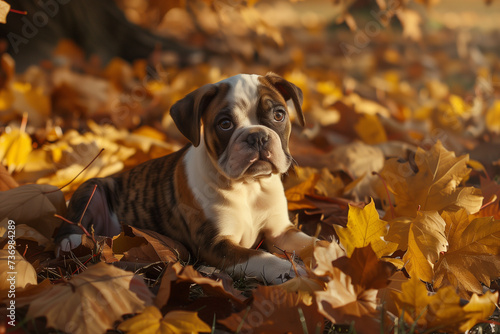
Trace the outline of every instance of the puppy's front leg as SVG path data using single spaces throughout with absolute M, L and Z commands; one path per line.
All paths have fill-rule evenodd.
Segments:
M 281 229 L 276 228 L 272 230 L 267 232 L 265 236 L 266 243 L 265 245 L 267 249 L 271 250 L 276 247 L 282 250 L 289 252 L 295 252 L 299 257 L 303 257 L 303 251 L 307 248 L 313 246 L 318 239 L 314 237 L 308 235 L 303 232 L 294 226 L 291 222 L 286 222 L 288 223 L 282 225 Z
M 275 256 L 265 251 L 250 249 L 237 245 L 228 239 L 224 239 L 216 243 L 203 257 L 210 264 L 223 269 L 228 273 L 240 277 L 246 276 L 255 277 L 260 280 L 264 280 L 269 283 L 276 284 L 282 283 L 291 272 L 292 268 L 292 264 L 288 261 Z

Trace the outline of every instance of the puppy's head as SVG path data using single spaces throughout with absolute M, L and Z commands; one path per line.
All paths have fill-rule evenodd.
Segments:
M 298 87 L 272 72 L 264 76 L 241 74 L 213 84 L 206 85 L 192 92 L 172 106 L 170 113 L 175 123 L 183 135 L 196 147 L 202 144 L 217 165 L 218 169 L 229 178 L 234 179 L 269 176 L 274 173 L 285 173 L 289 168 L 292 161 L 288 146 L 291 125 L 287 101 L 292 101 L 301 125 L 305 123 L 301 107 L 302 93 Z

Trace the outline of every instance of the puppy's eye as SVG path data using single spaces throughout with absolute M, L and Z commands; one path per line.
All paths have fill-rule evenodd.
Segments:
M 274 120 L 278 122 L 281 122 L 285 120 L 286 113 L 285 112 L 281 110 L 278 110 L 274 112 Z
M 229 119 L 221 119 L 223 120 L 219 121 L 218 125 L 221 129 L 226 131 L 232 129 L 234 125 L 233 124 Z

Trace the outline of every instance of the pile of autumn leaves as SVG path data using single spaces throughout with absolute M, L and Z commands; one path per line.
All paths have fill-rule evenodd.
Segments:
M 380 174 L 387 190 L 385 198 L 381 198 L 386 213 L 382 221 L 373 201 L 365 206 L 350 206 L 346 227 L 334 226 L 340 242 L 320 242 L 310 249 L 310 255 L 303 259 L 309 275 L 296 277 L 278 286 L 259 285 L 248 299 L 234 289 L 230 277 L 220 273 L 205 278 L 191 266 L 182 267 L 179 263 L 170 263 L 156 283 L 153 294 L 141 277 L 103 262 L 79 268 L 84 271 L 54 285 L 47 279 L 38 284 L 35 268 L 18 253 L 16 267 L 23 276 L 25 284 L 16 289 L 16 307 L 28 306 L 26 319 L 47 318 L 46 326 L 73 333 L 98 333 L 114 327 L 129 333 L 166 333 L 211 332 L 212 328 L 224 326 L 231 331 L 273 333 L 281 332 L 314 333 L 324 330 L 325 318 L 336 324 L 353 325 L 359 334 L 413 328 L 418 331 L 464 332 L 493 314 L 499 294 L 488 291 L 489 282 L 496 279 L 500 270 L 500 221 L 486 215 L 488 205 L 497 205 L 496 196 L 484 200 L 479 189 L 463 186 L 470 172 L 467 156 L 456 157 L 438 142 L 428 152 L 418 148 L 413 162 L 401 162 L 395 159 L 387 160 Z M 500 186 L 483 179 L 485 193 L 500 193 Z M 189 298 L 193 284 L 202 288 L 201 297 L 194 301 Z M 24 234 L 19 226 L 19 236 L 34 238 L 36 228 Z M 159 248 L 150 235 L 148 246 L 156 252 Z M 5 250 L 1 250 L 0 266 L 7 265 Z M 119 236 L 128 240 L 145 236 L 143 232 L 135 231 L 135 237 Z M 23 186 L 2 192 L 9 199 L 11 193 L 28 186 Z M 110 255 L 101 252 L 101 261 L 110 263 Z M 62 194 L 56 192 L 57 201 L 64 203 Z M 138 314 L 123 321 L 125 314 Z M 2 286 L 2 298 L 6 297 L 6 287 Z M 431 285 L 435 293 L 430 293 L 426 287 Z M 7 221 L 1 216 L 2 226 Z M 460 298 L 468 300 L 465 306 Z M 218 307 L 210 306 L 216 300 Z

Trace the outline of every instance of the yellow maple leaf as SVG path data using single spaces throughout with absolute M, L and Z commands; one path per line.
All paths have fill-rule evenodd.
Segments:
M 492 280 L 498 277 L 500 272 L 500 244 L 498 241 L 500 237 L 500 220 L 495 220 L 491 217 L 478 218 L 472 219 L 464 209 L 457 212 L 443 212 L 442 216 L 446 224 L 446 233 L 449 244 L 448 250 L 439 259 L 435 267 L 435 287 L 438 288 L 445 285 L 450 285 L 457 289 L 463 297 L 467 298 L 470 292 L 481 294 L 483 290 L 481 283 L 488 286 Z
M 346 251 L 348 257 L 351 256 L 355 248 L 361 248 L 371 244 L 372 248 L 379 258 L 383 256 L 392 254 L 396 249 L 397 245 L 391 242 L 387 242 L 383 238 L 387 232 L 387 222 L 380 219 L 373 200 L 362 209 L 349 205 L 348 221 L 346 228 L 335 225 L 335 229 L 340 240 Z
M 414 217 L 419 207 L 423 211 L 438 211 L 448 208 L 460 207 L 464 208 L 470 213 L 476 213 L 481 207 L 483 198 L 480 190 L 472 187 L 463 187 L 459 186 L 463 179 L 469 174 L 470 170 L 467 166 L 468 155 L 456 157 L 454 152 L 447 151 L 439 141 L 428 151 L 418 148 L 415 158 L 417 173 L 413 170 L 409 162 L 401 163 L 396 159 L 389 159 L 380 173 L 385 180 L 390 191 L 394 194 L 395 200 L 394 214 L 398 217 L 403 216 Z
M 456 293 L 454 288 L 450 286 L 440 289 L 434 295 L 429 295 L 424 283 L 414 277 L 401 285 L 401 291 L 392 290 L 389 297 L 394 301 L 398 314 L 404 314 L 404 319 L 407 324 L 416 324 L 419 333 L 429 329 L 449 332 L 463 332 L 469 329 L 478 321 L 486 319 L 492 314 L 495 309 L 495 303 L 498 293 L 492 294 L 489 292 L 481 297 L 474 295 L 470 303 L 465 306 L 460 306 L 460 298 Z
M 32 142 L 30 136 L 25 132 L 20 129 L 14 128 L 0 136 L 0 162 L 8 167 L 8 170 L 11 174 L 15 171 L 20 171 L 28 161 L 28 156 L 32 149 Z
M 200 319 L 198 317 L 196 312 L 182 311 L 170 311 L 164 318 L 158 308 L 154 306 L 148 306 L 142 313 L 131 318 L 125 321 L 118 326 L 118 329 L 129 334 L 152 334 L 189 333 L 210 332 L 211 328 Z
M 417 217 L 411 223 L 409 227 L 408 240 L 408 248 L 402 260 L 406 263 L 406 269 L 411 277 L 416 277 L 426 282 L 432 282 L 434 275 L 433 269 L 434 265 L 438 259 L 440 253 L 446 251 L 448 244 L 444 234 L 445 228 L 445 222 L 437 212 L 418 212 Z

